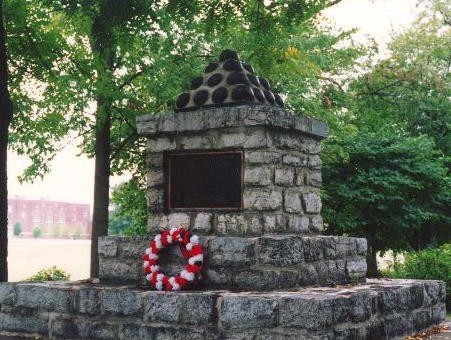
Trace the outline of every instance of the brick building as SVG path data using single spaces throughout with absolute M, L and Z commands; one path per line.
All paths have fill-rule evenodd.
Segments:
M 16 198 L 8 200 L 8 229 L 10 234 L 12 234 L 15 223 L 20 223 L 21 227 L 21 237 L 32 237 L 34 229 L 39 228 L 42 232 L 41 237 L 52 238 L 89 238 L 91 233 L 91 227 L 90 208 L 88 204 L 78 204 L 43 200 L 23 199 Z

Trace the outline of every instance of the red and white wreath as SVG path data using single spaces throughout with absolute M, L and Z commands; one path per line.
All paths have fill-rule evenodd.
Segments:
M 170 231 L 166 230 L 156 236 L 150 243 L 149 249 L 147 248 L 143 257 L 144 262 L 143 265 L 146 276 L 146 280 L 154 287 L 158 290 L 173 291 L 182 289 L 197 278 L 199 278 L 202 267 L 204 250 L 199 242 L 199 238 L 183 228 L 171 228 Z M 167 246 L 175 243 L 179 243 L 181 253 L 188 263 L 180 273 L 172 277 L 169 277 L 161 272 L 158 264 L 159 252 Z

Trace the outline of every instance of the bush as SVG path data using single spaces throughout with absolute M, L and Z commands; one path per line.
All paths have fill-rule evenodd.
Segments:
M 16 236 L 20 236 L 20 235 L 22 231 L 21 223 L 20 222 L 16 222 L 14 225 L 13 230 L 13 234 Z
M 63 270 L 58 268 L 54 265 L 53 267 L 40 270 L 36 274 L 23 281 L 30 281 L 34 282 L 45 281 L 66 281 L 70 279 L 70 274 L 69 274 Z
M 443 280 L 446 284 L 447 300 L 446 302 L 448 311 L 451 306 L 451 243 L 447 243 L 438 248 L 430 248 L 415 252 L 405 252 L 405 259 L 403 263 L 395 262 L 388 270 L 380 272 L 383 276 L 395 278 L 428 279 Z
M 42 236 L 42 232 L 40 228 L 39 227 L 35 227 L 32 232 L 32 236 L 35 238 L 40 238 L 38 237 Z

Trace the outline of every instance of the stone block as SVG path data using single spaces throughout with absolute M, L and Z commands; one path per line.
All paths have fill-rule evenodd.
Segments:
M 95 315 L 100 313 L 100 297 L 99 299 L 100 292 L 98 289 L 91 287 L 82 287 L 76 292 L 75 301 L 75 308 L 78 313 L 82 314 Z
M 299 154 L 284 154 L 282 158 L 282 163 L 287 165 L 298 166 L 306 166 L 307 164 L 307 158 L 305 155 Z
M 115 339 L 118 333 L 118 329 L 117 325 L 99 321 L 95 321 L 84 319 L 79 319 L 58 317 L 50 322 L 50 326 L 52 337 L 59 338 L 72 338 L 95 339 Z
M 300 233 L 304 233 L 308 232 L 309 226 L 309 218 L 305 216 L 297 215 L 290 215 L 288 218 L 288 230 L 289 232 Z
M 345 282 L 346 282 L 346 277 L 345 268 L 346 262 L 343 260 L 337 260 L 335 261 L 326 261 L 326 263 L 328 267 L 328 283 L 333 284 L 339 284 Z
M 15 287 L 14 284 L 10 283 L 1 283 L 0 286 L 0 305 L 2 304 L 13 305 L 16 299 Z
M 160 186 L 164 184 L 163 173 L 164 172 L 159 169 L 158 170 L 150 171 L 148 171 L 146 176 L 147 180 L 147 187 L 151 188 Z
M 417 309 L 423 307 L 424 299 L 424 294 L 425 294 L 423 285 L 420 283 L 413 285 L 409 287 L 410 301 L 410 308 L 415 309 Z
M 281 190 L 265 190 L 249 189 L 245 189 L 243 195 L 243 201 L 244 209 L 249 209 L 261 211 L 266 210 L 273 211 L 281 208 L 282 204 L 282 194 Z
M 219 269 L 215 269 L 209 268 L 207 265 L 207 268 L 203 271 L 205 275 L 205 279 L 204 282 L 206 286 L 210 286 L 214 285 L 216 287 L 226 287 L 230 286 L 231 279 L 230 274 L 228 271 Z
M 311 217 L 310 218 L 310 229 L 314 232 L 322 232 L 323 230 L 323 220 L 321 216 L 320 215 L 316 215 Z
M 149 207 L 151 211 L 159 211 L 164 204 L 164 189 L 151 188 L 149 190 L 148 188 L 146 195 L 148 207 Z M 157 208 L 157 210 L 154 209 Z
M 389 314 L 405 312 L 409 307 L 410 303 L 410 294 L 407 288 L 401 287 L 395 287 L 390 289 L 387 289 L 380 293 L 378 297 L 379 301 L 379 305 L 384 314 L 389 315 Z
M 258 260 L 260 264 L 265 265 L 284 266 L 292 266 L 304 262 L 304 254 L 303 243 L 301 239 L 293 236 L 262 236 L 258 241 L 259 256 Z
M 324 238 L 318 237 L 305 237 L 303 238 L 302 238 L 304 253 L 304 257 L 306 262 L 313 262 L 320 261 L 324 259 L 324 247 L 325 249 L 324 242 Z
M 264 233 L 269 233 L 269 234 L 278 232 L 282 232 L 286 231 L 286 219 L 284 215 L 278 214 L 273 215 L 265 214 L 263 216 L 263 227 Z
M 185 112 L 178 112 L 174 113 L 175 126 L 176 132 L 191 131 L 198 131 L 203 130 L 206 126 L 206 120 L 204 117 L 204 112 L 200 110 L 195 111 L 191 111 L 189 115 L 186 115 Z
M 195 218 L 194 220 L 194 224 L 192 230 L 195 232 L 199 232 L 204 233 L 206 234 L 210 232 L 212 227 L 212 214 L 210 213 L 198 213 Z
M 286 212 L 297 213 L 302 213 L 302 207 L 301 194 L 299 190 L 297 189 L 286 189 L 284 193 L 284 209 Z
M 254 250 L 255 240 L 250 238 L 232 237 L 215 237 L 210 241 L 209 248 L 210 257 L 209 260 L 209 264 L 215 266 L 215 265 L 228 266 L 248 266 L 254 262 Z
M 334 299 L 329 296 L 311 296 L 298 294 L 300 295 L 297 295 L 282 297 L 280 304 L 279 322 L 282 327 L 296 327 L 303 328 L 314 331 L 320 330 L 331 327 L 335 323 L 334 318 Z
M 244 215 L 225 214 L 221 215 L 217 215 L 216 229 L 218 234 L 222 235 L 239 234 L 243 234 L 247 228 L 245 219 Z
M 273 144 L 277 147 L 282 149 L 286 149 L 301 150 L 302 145 L 302 141 L 301 140 L 297 134 L 292 134 L 284 132 L 285 133 L 279 132 L 274 132 L 273 135 Z
M 145 249 L 148 248 L 150 240 L 154 237 L 152 236 L 137 236 L 129 238 L 125 238 L 119 240 L 119 251 L 120 257 L 134 258 L 136 260 L 141 260 L 142 256 L 145 252 Z
M 367 266 L 366 260 L 364 257 L 363 259 L 354 261 L 350 260 L 346 261 L 346 278 L 351 282 L 359 282 L 365 279 L 366 278 Z
M 100 280 L 105 281 L 110 281 L 114 280 L 117 282 L 136 282 L 141 274 L 142 272 L 142 263 L 134 260 L 114 259 L 100 259 L 99 264 L 99 276 Z
M 277 289 L 291 288 L 296 286 L 299 280 L 298 274 L 296 270 L 283 270 L 279 269 L 275 270 L 255 270 L 250 269 L 244 270 L 235 273 L 232 278 L 232 289 L 258 291 L 265 291 Z
M 144 313 L 144 320 L 147 322 L 166 322 L 175 323 L 180 320 L 181 306 L 181 296 L 177 292 L 173 293 L 163 292 L 154 292 L 147 292 L 143 299 Z
M 98 242 L 98 250 L 99 256 L 108 257 L 114 257 L 117 255 L 117 251 L 118 247 L 116 238 L 106 237 L 99 237 Z
M 413 323 L 411 317 L 401 314 L 394 314 L 384 318 L 384 326 L 387 337 L 390 339 L 407 334 L 413 333 Z
M 295 182 L 296 186 L 304 186 L 306 182 L 305 178 L 306 176 L 306 170 L 302 169 L 303 168 L 298 168 L 297 170 L 296 168 Z
M 245 132 L 225 133 L 220 135 L 219 142 L 219 146 L 224 148 L 233 147 L 242 147 L 250 149 L 255 148 L 260 148 L 267 147 L 271 146 L 271 141 L 268 137 L 263 129 L 256 129 L 254 130 Z
M 271 151 L 247 151 L 246 149 L 245 154 L 245 162 L 251 164 L 275 164 L 279 162 L 281 158 L 281 154 L 279 152 Z
M 142 314 L 142 296 L 136 291 L 125 289 L 117 288 L 103 289 L 100 294 L 101 312 L 102 315 L 113 315 L 134 316 L 138 316 Z
M 175 150 L 176 148 L 176 144 L 174 139 L 166 137 L 158 137 L 156 138 L 149 138 L 147 141 L 147 147 L 150 153 L 151 152 L 160 152 L 168 150 Z
M 200 326 L 201 325 L 207 325 L 213 322 L 215 317 L 215 312 L 216 296 L 211 294 L 193 293 L 189 293 L 182 296 L 182 313 L 181 311 L 182 319 L 182 323 L 185 324 Z
M 428 280 L 424 280 L 423 283 L 425 290 L 425 305 L 427 306 L 431 306 L 437 304 L 439 301 L 440 285 L 438 281 Z
M 225 295 L 220 301 L 219 314 L 219 321 L 222 327 L 234 329 L 237 328 L 248 328 L 259 327 L 266 328 L 276 326 L 277 322 L 278 303 L 275 299 L 262 298 L 257 296 L 256 297 L 242 296 L 229 296 Z
M 443 303 L 441 303 L 436 306 L 432 307 L 431 312 L 432 310 L 432 320 L 431 320 L 433 324 L 438 324 L 444 321 L 446 317 L 446 305 Z
M 322 182 L 322 178 L 321 171 L 310 171 L 306 173 L 306 185 L 316 187 L 321 187 Z
M 302 194 L 302 196 L 304 204 L 304 208 L 306 213 L 320 213 L 321 209 L 322 206 L 320 197 L 318 193 L 312 192 L 308 192 L 310 193 L 306 193 Z
M 275 184 L 277 185 L 288 186 L 292 186 L 294 181 L 294 169 L 286 167 L 282 168 L 276 168 L 275 171 Z
M 185 150 L 202 149 L 209 149 L 213 146 L 210 139 L 206 136 L 186 136 L 181 138 L 180 147 L 180 148 Z
M 69 313 L 72 309 L 72 302 L 69 288 L 63 287 L 54 287 L 50 288 L 46 283 L 34 284 L 24 283 L 22 284 L 17 284 L 16 289 L 17 298 L 16 305 L 20 307 L 26 307 L 45 311 Z
M 12 314 L 0 312 L 0 332 L 18 332 L 29 333 L 48 334 L 48 313 L 39 314 L 25 315 L 16 314 Z
M 320 282 L 319 279 L 317 271 L 315 266 L 311 264 L 301 264 L 296 268 L 298 268 L 299 274 L 299 280 L 298 282 L 300 286 L 305 286 L 318 284 Z
M 318 155 L 309 155 L 308 162 L 308 166 L 310 169 L 314 169 L 318 170 L 321 169 L 322 162 L 320 156 Z
M 350 303 L 349 320 L 352 322 L 363 322 L 370 319 L 372 315 L 376 313 L 371 303 L 368 302 L 377 295 L 373 292 L 367 291 L 359 291 L 354 293 L 349 297 Z
M 261 235 L 263 231 L 264 226 L 262 224 L 261 219 L 259 214 L 216 214 L 216 235 L 228 235 L 230 236 L 235 235 Z
M 414 330 L 418 332 L 430 326 L 431 324 L 431 319 L 432 315 L 431 314 L 431 310 L 427 309 L 423 309 L 425 310 L 417 310 L 412 312 L 413 324 Z
M 355 238 L 357 255 L 362 256 L 366 256 L 367 250 L 367 240 L 364 238 Z
M 252 168 L 246 167 L 244 173 L 244 181 L 245 185 L 263 186 L 267 186 L 272 183 L 271 182 L 271 168 L 266 166 L 267 167 L 258 167 Z
M 154 170 L 161 170 L 163 167 L 163 153 L 161 152 L 157 152 L 159 153 L 148 153 L 146 159 L 146 165 L 149 169 Z

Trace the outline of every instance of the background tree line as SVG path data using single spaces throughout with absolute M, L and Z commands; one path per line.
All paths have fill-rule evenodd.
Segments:
M 97 237 L 107 233 L 108 220 L 110 232 L 145 233 L 146 217 L 144 166 L 144 141 L 136 136 L 135 117 L 148 112 L 158 114 L 170 111 L 175 97 L 209 60 L 214 60 L 224 47 L 235 49 L 261 74 L 270 79 L 275 90 L 286 95 L 288 108 L 298 113 L 319 118 L 329 123 L 330 136 L 323 144 L 323 192 L 325 225 L 327 233 L 355 235 L 369 238 L 369 274 L 376 275 L 375 253 L 379 251 L 423 248 L 428 245 L 438 245 L 449 241 L 451 193 L 449 176 L 450 126 L 450 96 L 449 75 L 451 42 L 446 1 L 438 0 L 423 3 L 429 7 L 410 30 L 396 37 L 391 44 L 389 57 L 377 62 L 375 44 L 356 44 L 350 32 L 338 31 L 324 23 L 321 10 L 340 1 L 262 1 L 258 0 L 221 2 L 215 1 L 77 0 L 41 1 L 34 0 L 20 1 L 6 0 L 3 6 L 7 37 L 9 84 L 14 110 L 9 139 L 9 148 L 19 154 L 27 154 L 32 162 L 21 178 L 28 181 L 49 171 L 53 156 L 74 138 L 84 153 L 96 159 L 91 276 L 97 276 Z M 133 179 L 115 189 L 112 198 L 115 211 L 108 217 L 109 195 L 109 175 L 127 172 L 133 173 Z

